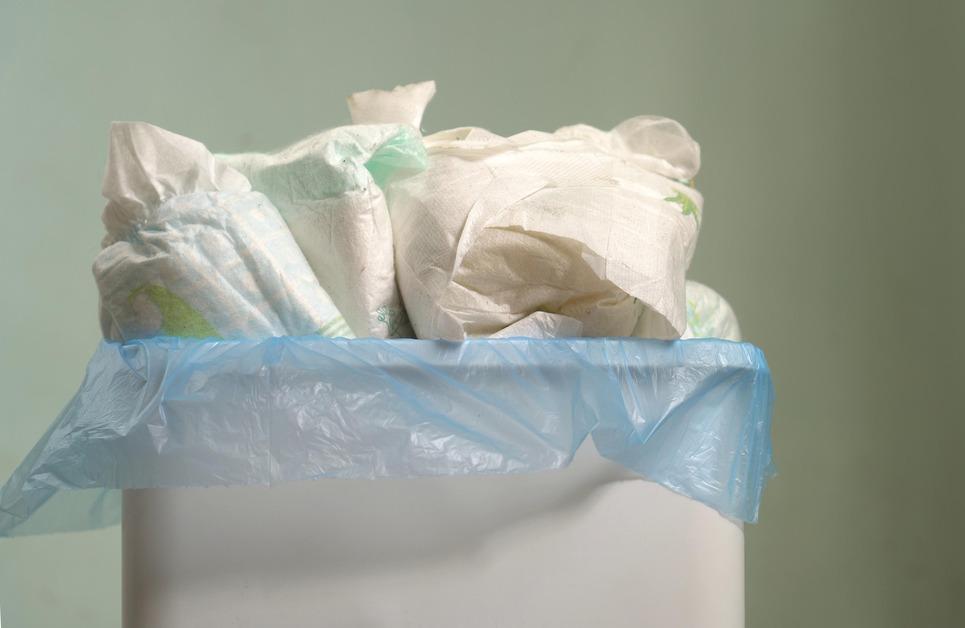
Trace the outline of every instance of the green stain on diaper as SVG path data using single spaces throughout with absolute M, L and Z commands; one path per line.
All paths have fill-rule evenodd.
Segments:
M 129 302 L 141 294 L 146 295 L 160 311 L 162 319 L 161 331 L 165 335 L 183 337 L 208 338 L 221 338 L 215 328 L 199 313 L 181 298 L 164 287 L 156 284 L 147 284 L 135 290 L 128 296 Z
M 697 206 L 691 198 L 679 191 L 673 196 L 664 198 L 665 201 L 675 203 L 680 206 L 683 215 L 694 215 L 695 220 L 699 221 L 699 210 Z

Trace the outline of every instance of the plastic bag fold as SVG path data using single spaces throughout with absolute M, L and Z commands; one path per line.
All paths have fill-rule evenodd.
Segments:
M 770 429 L 773 389 L 763 352 L 749 344 L 707 339 L 668 342 L 630 338 L 556 339 L 482 339 L 459 342 L 413 340 L 335 339 L 313 336 L 246 340 L 201 340 L 163 337 L 98 345 L 79 391 L 0 491 L 0 536 L 93 528 L 116 523 L 119 514 L 117 489 L 265 484 L 319 478 L 368 478 L 536 472 L 565 467 L 588 435 L 602 455 L 651 480 L 708 505 L 729 517 L 755 522 L 763 486 L 772 471 Z

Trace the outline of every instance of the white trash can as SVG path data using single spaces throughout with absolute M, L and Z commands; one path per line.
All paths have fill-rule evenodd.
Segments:
M 646 481 L 605 460 L 590 445 L 566 469 L 521 475 L 362 480 L 320 480 L 267 487 L 125 490 L 123 511 L 123 628 L 251 628 L 300 626 L 351 628 L 634 627 L 741 628 L 744 620 L 743 527 L 707 506 Z

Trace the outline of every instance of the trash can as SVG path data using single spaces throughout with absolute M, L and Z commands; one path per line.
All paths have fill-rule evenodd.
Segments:
M 744 617 L 743 527 L 706 506 L 632 475 L 586 446 L 566 469 L 521 475 L 367 480 L 321 480 L 271 487 L 132 490 L 124 492 L 123 537 L 124 628 L 251 628 L 269 626 L 398 627 L 628 627 L 651 626 L 740 628 Z
M 743 626 L 743 521 L 755 521 L 764 481 L 771 472 L 770 433 L 772 386 L 764 356 L 750 344 L 715 340 L 659 341 L 627 339 L 428 341 L 277 338 L 261 341 L 208 341 L 164 338 L 99 346 L 79 392 L 0 492 L 0 535 L 87 528 L 123 521 L 123 609 L 125 628 L 288 626 Z

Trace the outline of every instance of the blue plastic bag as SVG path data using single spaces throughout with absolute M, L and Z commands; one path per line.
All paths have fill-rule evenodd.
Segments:
M 102 342 L 91 360 L 82 387 L 0 492 L 0 536 L 86 529 L 117 523 L 119 519 L 119 489 L 264 484 L 316 478 L 365 478 L 518 473 L 566 467 L 585 438 L 590 435 L 600 454 L 653 481 L 707 504 L 729 517 L 755 522 L 763 486 L 772 472 L 770 430 L 773 391 L 769 370 L 760 350 L 749 344 L 707 339 L 670 342 L 625 338 L 535 340 L 519 338 L 451 342 L 418 340 L 332 339 L 312 336 L 230 341 L 154 338 L 122 344 Z

